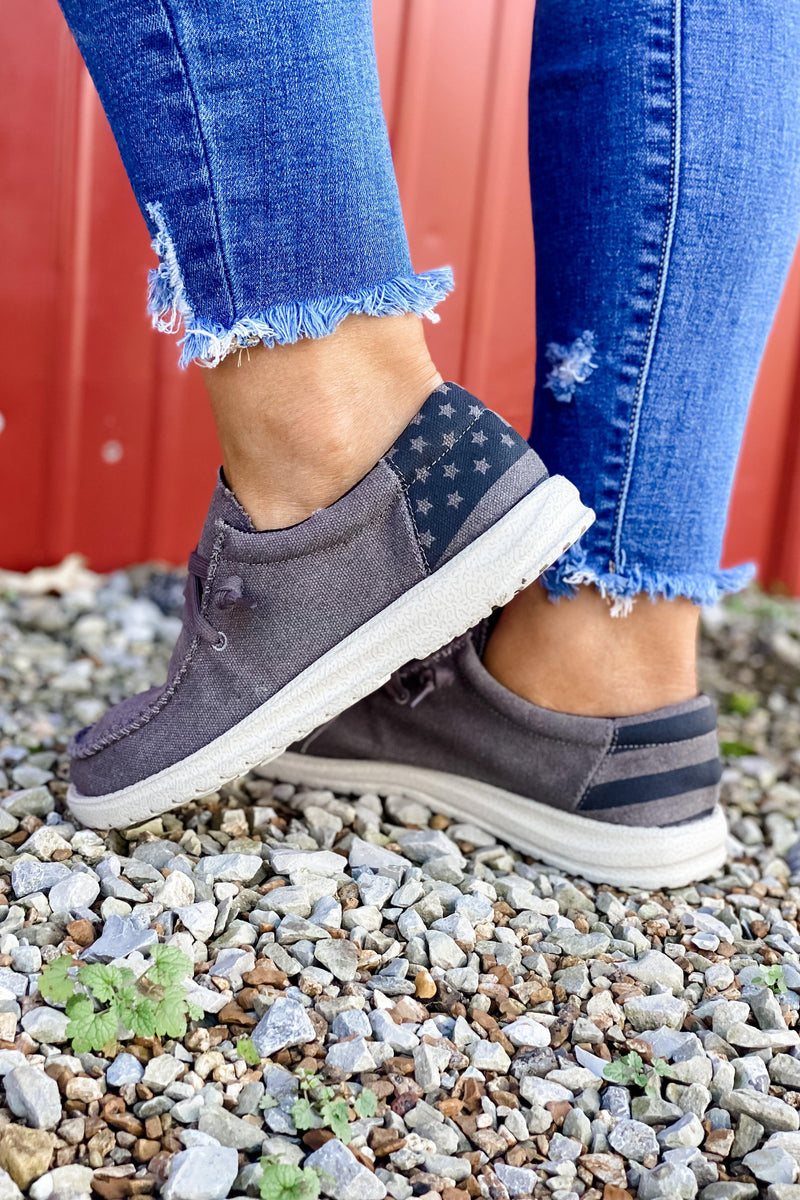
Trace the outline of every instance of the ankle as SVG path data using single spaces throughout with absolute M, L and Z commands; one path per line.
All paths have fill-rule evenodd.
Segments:
M 300 522 L 317 509 L 330 505 L 359 481 L 386 452 L 430 394 L 442 381 L 427 352 L 420 320 L 411 314 L 392 318 L 348 317 L 330 336 L 272 348 L 250 348 L 250 358 L 233 356 L 207 375 L 207 382 L 220 438 L 226 477 L 257 529 L 276 528 Z
M 538 584 L 517 596 L 504 610 L 488 644 L 484 660 L 486 667 L 503 685 L 533 703 L 558 711 L 605 717 L 633 715 L 689 699 L 697 693 L 696 646 L 699 610 L 686 599 L 651 601 L 644 596 L 638 598 L 629 616 L 611 618 L 608 603 L 591 587 L 581 587 L 576 598 L 552 604 Z

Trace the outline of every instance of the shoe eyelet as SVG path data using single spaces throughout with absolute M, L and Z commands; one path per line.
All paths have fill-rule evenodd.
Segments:
M 224 651 L 228 645 L 228 637 L 224 631 L 219 631 L 216 641 L 212 645 L 212 649 L 218 652 Z

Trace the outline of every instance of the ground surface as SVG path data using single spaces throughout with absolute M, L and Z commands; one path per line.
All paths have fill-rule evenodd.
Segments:
M 0 1076 L 0 1200 L 28 1194 L 36 1200 L 152 1194 L 182 1200 L 260 1195 L 262 1155 L 273 1156 L 262 1187 L 272 1200 L 310 1200 L 318 1187 L 337 1200 L 414 1196 L 623 1200 L 627 1197 L 800 1197 L 800 1049 L 796 1029 L 800 995 L 799 879 L 789 865 L 800 818 L 800 605 L 747 597 L 709 614 L 704 644 L 704 681 L 720 700 L 727 764 L 724 787 L 733 835 L 725 876 L 671 893 L 624 893 L 566 877 L 411 802 L 304 793 L 253 776 L 137 830 L 102 838 L 74 826 L 64 808 L 67 736 L 120 697 L 163 678 L 180 602 L 180 582 L 142 570 L 98 581 L 76 575 L 63 595 L 25 595 L 7 578 L 0 593 Z M 183 1038 L 132 1036 L 117 1027 L 103 1052 L 74 1049 L 62 1003 L 39 993 L 42 966 L 64 953 L 131 968 L 154 998 L 151 947 L 156 938 L 185 952 L 194 966 L 188 993 L 195 1016 Z M 305 1174 L 275 1168 L 274 1162 L 309 1167 Z

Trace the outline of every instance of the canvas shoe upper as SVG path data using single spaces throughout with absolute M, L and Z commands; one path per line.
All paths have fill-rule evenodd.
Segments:
M 533 579 L 587 528 L 593 517 L 566 479 L 548 476 L 539 458 L 507 423 L 455 384 L 444 384 L 432 394 L 388 452 L 364 478 L 340 500 L 293 527 L 259 533 L 220 476 L 197 549 L 190 557 L 184 621 L 165 683 L 122 702 L 73 739 L 70 807 L 80 820 L 99 827 L 128 825 L 210 792 L 263 761 L 379 686 L 407 659 L 426 655 L 449 641 Z
M 641 715 L 616 719 L 576 716 L 537 707 L 508 690 L 489 674 L 480 658 L 487 623 L 425 661 L 407 664 L 387 685 L 294 746 L 262 772 L 270 777 L 348 792 L 409 795 L 451 816 L 480 826 L 534 856 L 595 881 L 642 887 L 680 886 L 717 870 L 724 860 L 726 825 L 717 801 L 721 772 L 713 702 L 705 695 Z

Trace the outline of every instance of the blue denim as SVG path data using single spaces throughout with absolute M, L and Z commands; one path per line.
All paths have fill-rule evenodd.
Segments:
M 450 269 L 413 274 L 379 92 L 369 0 L 209 0 L 197 4 L 174 0 L 61 0 L 61 5 L 101 99 L 161 265 L 150 277 L 150 310 L 159 329 L 175 332 L 183 325 L 181 364 L 195 360 L 212 367 L 237 347 L 262 342 L 269 346 L 327 334 L 349 313 L 389 314 L 412 312 L 429 315 L 453 284 Z
M 537 0 L 530 89 L 531 173 L 536 246 L 538 362 L 532 441 L 550 471 L 567 475 L 598 514 L 596 524 L 544 579 L 552 596 L 571 594 L 578 583 L 593 583 L 624 613 L 637 593 L 710 602 L 749 579 L 750 568 L 721 571 L 720 552 L 730 489 L 753 382 L 800 226 L 800 13 L 796 5 L 763 0 Z M 214 365 L 241 345 L 282 343 L 328 334 L 347 313 L 430 313 L 452 284 L 449 269 L 415 275 L 411 265 L 379 96 L 369 0 L 203 0 L 60 0 L 97 86 L 161 263 L 151 276 L 150 307 L 159 328 L 183 332 L 181 361 Z
M 762 352 L 800 229 L 800 7 L 766 0 L 537 0 L 530 86 L 530 160 L 536 255 L 538 355 L 532 441 L 550 471 L 566 474 L 597 514 L 596 523 L 544 579 L 552 595 L 568 594 L 578 582 L 594 583 L 624 612 L 637 592 L 707 603 L 747 582 L 751 569 L 719 570 L 726 513 L 745 418 Z

